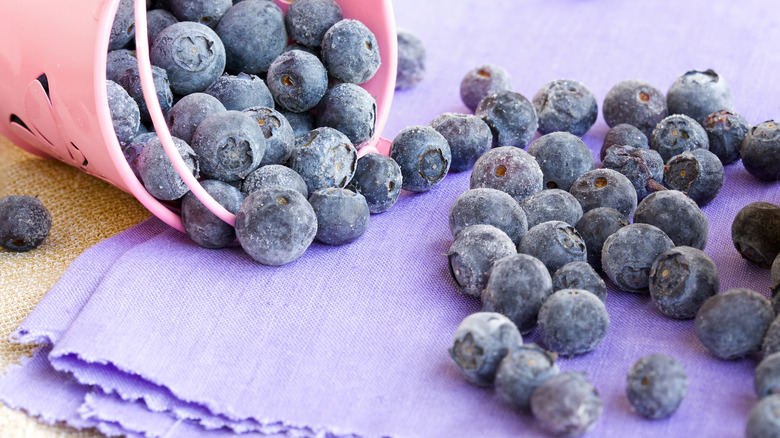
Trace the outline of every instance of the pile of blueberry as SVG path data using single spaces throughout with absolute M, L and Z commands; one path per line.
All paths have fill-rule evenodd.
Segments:
M 177 150 L 206 191 L 236 217 L 235 228 L 216 217 L 191 192 L 174 169 L 150 123 L 150 117 L 142 93 L 134 47 L 133 0 L 120 1 L 110 40 L 106 74 L 109 106 L 116 135 L 131 168 L 152 196 L 180 210 L 183 226 L 190 239 L 206 248 L 222 248 L 237 239 L 246 252 L 262 264 L 279 265 L 298 259 L 314 240 L 336 246 L 354 241 L 366 231 L 371 213 L 382 213 L 394 205 L 402 189 L 425 191 L 443 178 L 449 167 L 449 150 L 446 141 L 432 129 L 409 129 L 394 141 L 390 157 L 370 153 L 358 159 L 357 150 L 374 136 L 377 110 L 375 98 L 359 85 L 371 79 L 380 67 L 379 46 L 373 33 L 360 21 L 345 18 L 335 0 L 296 0 L 285 14 L 273 2 L 265 0 L 148 1 L 147 19 L 154 84 Z M 398 88 L 411 88 L 425 76 L 424 49 L 416 36 L 400 31 Z
M 452 120 L 449 130 L 459 134 L 450 144 L 453 165 L 463 163 L 459 170 L 472 169 L 469 189 L 452 204 L 448 221 L 454 240 L 447 255 L 450 272 L 459 292 L 481 298 L 483 312 L 466 317 L 457 330 L 449 353 L 468 381 L 481 386 L 495 385 L 497 392 L 510 404 L 530 410 L 545 428 L 555 435 L 579 435 L 590 429 L 601 412 L 599 395 L 580 373 L 559 373 L 554 359 L 589 353 L 603 341 L 610 322 L 605 304 L 606 285 L 599 271 L 624 292 L 648 294 L 661 313 L 675 319 L 695 319 L 695 330 L 703 345 L 718 359 L 738 358 L 763 349 L 768 356 L 780 347 L 780 319 L 772 322 L 780 306 L 780 206 L 756 202 L 743 208 L 733 222 L 733 242 L 744 258 L 766 269 L 773 265 L 773 303 L 754 290 L 734 289 L 718 294 L 719 280 L 715 264 L 704 252 L 710 224 L 699 207 L 714 199 L 724 182 L 724 166 L 742 158 L 748 172 L 762 180 L 780 180 L 780 126 L 771 120 L 752 127 L 734 111 L 727 83 L 713 70 L 687 72 L 674 82 L 666 95 L 644 81 L 628 80 L 615 85 L 603 101 L 603 115 L 610 127 L 601 150 L 602 166 L 598 168 L 581 137 L 594 123 L 598 113 L 595 97 L 581 82 L 560 79 L 543 86 L 531 101 L 511 89 L 510 75 L 498 65 L 484 65 L 471 70 L 461 82 L 461 99 L 476 115 L 445 114 L 436 119 Z M 662 418 L 674 413 L 687 392 L 687 377 L 681 362 L 667 356 L 651 355 L 637 362 L 628 374 L 627 397 L 636 411 L 647 418 Z M 537 326 L 544 348 L 522 344 L 522 336 Z M 780 365 L 764 365 L 765 381 L 780 382 Z M 543 135 L 531 143 L 537 130 Z M 755 408 L 769 413 L 770 407 Z

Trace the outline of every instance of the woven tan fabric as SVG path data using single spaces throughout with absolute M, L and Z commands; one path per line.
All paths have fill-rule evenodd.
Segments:
M 6 139 L 0 136 L 0 197 L 14 194 L 37 196 L 52 214 L 52 228 L 50 234 L 40 247 L 27 253 L 14 253 L 0 248 L 0 373 L 24 355 L 30 355 L 33 347 L 16 345 L 8 341 L 8 337 L 62 275 L 74 259 L 89 247 L 132 226 L 149 217 L 150 213 L 133 197 L 100 180 L 58 161 L 38 158 L 19 149 Z M 93 431 L 77 432 L 64 427 L 50 427 L 42 424 L 20 412 L 13 411 L 0 402 L 0 438 L 21 437 L 97 437 L 102 435 Z

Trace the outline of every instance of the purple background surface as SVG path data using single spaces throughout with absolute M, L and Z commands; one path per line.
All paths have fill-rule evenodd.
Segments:
M 49 358 L 56 369 L 73 372 L 79 381 L 98 385 L 136 403 L 124 411 L 114 397 L 87 397 L 90 421 L 100 417 L 101 405 L 108 428 L 139 423 L 138 404 L 191 420 L 175 423 L 167 436 L 192 436 L 195 422 L 228 425 L 241 430 L 354 433 L 371 436 L 544 436 L 528 413 L 516 413 L 500 403 L 492 389 L 473 388 L 460 377 L 446 352 L 458 322 L 479 308 L 479 300 L 458 295 L 446 269 L 446 252 L 452 240 L 447 224 L 448 206 L 468 188 L 468 173 L 450 174 L 441 185 L 424 194 L 406 194 L 388 213 L 372 216 L 368 233 L 356 242 L 342 247 L 312 246 L 298 261 L 275 269 L 256 264 L 238 249 L 215 251 L 198 248 L 181 234 L 151 221 L 86 251 L 17 332 L 22 339 L 55 338 Z M 780 59 L 775 46 L 780 37 L 777 7 L 769 1 L 734 2 L 674 1 L 634 2 L 583 0 L 489 1 L 395 0 L 398 26 L 416 32 L 428 48 L 428 76 L 417 88 L 396 94 L 384 137 L 391 138 L 407 125 L 426 124 L 443 112 L 469 112 L 459 99 L 459 82 L 467 71 L 486 62 L 501 65 L 512 74 L 513 88 L 530 99 L 544 83 L 561 78 L 581 81 L 593 91 L 600 105 L 611 86 L 624 79 L 645 79 L 665 92 L 675 78 L 688 70 L 713 68 L 730 83 L 737 111 L 753 124 L 778 117 Z M 559 362 L 563 371 L 583 371 L 600 392 L 606 409 L 590 436 L 742 436 L 747 412 L 756 402 L 751 380 L 758 357 L 725 362 L 710 356 L 695 337 L 692 321 L 674 321 L 661 316 L 647 296 L 622 293 L 610 284 L 607 302 L 612 324 L 603 343 L 593 353 Z M 780 183 L 760 183 L 738 163 L 727 167 L 725 185 L 719 196 L 703 209 L 711 222 L 707 250 L 719 269 L 722 290 L 746 286 L 768 295 L 769 272 L 748 265 L 731 246 L 730 224 L 741 207 L 756 200 L 780 204 Z M 681 359 L 690 376 L 689 395 L 675 415 L 666 420 L 646 421 L 632 412 L 624 394 L 626 371 L 640 356 L 660 352 Z M 0 381 L 0 400 L 38 412 L 35 397 L 22 397 L 18 384 L 37 372 L 53 374 L 35 359 Z M 596 159 L 607 127 L 601 117 L 583 138 Z M 80 393 L 72 385 L 56 397 L 60 416 Z M 173 421 L 148 421 L 160 433 Z M 102 268 L 90 272 L 89 265 L 103 260 Z M 75 310 L 64 319 L 62 305 Z M 538 341 L 534 332 L 525 341 Z

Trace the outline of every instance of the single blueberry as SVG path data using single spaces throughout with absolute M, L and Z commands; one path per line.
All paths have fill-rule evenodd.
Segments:
M 528 153 L 535 157 L 543 173 L 543 183 L 545 188 L 554 189 L 569 190 L 574 181 L 583 174 L 594 169 L 594 160 L 589 150 L 583 141 L 575 135 L 568 132 L 553 132 L 542 136 L 528 146 Z
M 151 117 L 144 97 L 139 74 L 139 67 L 136 65 L 127 69 L 120 77 L 117 83 L 122 86 L 138 105 L 142 123 L 151 123 Z M 162 110 L 164 117 L 171 108 L 173 104 L 173 96 L 166 71 L 159 67 L 152 65 L 151 68 L 158 101 Z
M 270 186 L 254 192 L 245 199 L 236 215 L 235 228 L 239 243 L 252 259 L 266 265 L 282 265 L 298 259 L 311 244 L 317 232 L 317 217 L 312 207 L 303 195 L 293 189 L 280 186 Z
M 360 149 L 363 143 L 371 139 L 375 133 L 377 105 L 375 98 L 360 86 L 348 83 L 342 83 L 328 89 L 317 106 L 316 125 L 320 127 L 325 126 L 336 129 L 343 133 Z
M 601 258 L 603 245 L 607 238 L 621 228 L 629 224 L 628 220 L 623 214 L 612 208 L 606 207 L 598 207 L 584 213 L 581 219 L 574 225 L 586 243 L 588 263 L 596 270 L 602 270 Z
M 636 148 L 649 148 L 649 142 L 647 136 L 639 129 L 632 125 L 623 123 L 610 128 L 605 136 L 600 153 L 600 159 L 603 161 L 609 148 L 616 145 L 623 146 L 630 146 Z
M 533 106 L 522 94 L 511 91 L 498 91 L 488 95 L 480 102 L 475 111 L 475 115 L 482 118 L 490 128 L 493 134 L 493 146 L 515 146 L 524 149 L 532 140 L 538 127 L 538 118 Z
M 108 50 L 110 51 L 122 48 L 132 41 L 135 35 L 134 4 L 134 0 L 120 0 L 118 6 L 111 29 Z
M 243 111 L 248 108 L 255 107 L 264 107 L 273 109 L 275 105 L 273 97 L 265 82 L 259 77 L 252 74 L 240 73 L 236 75 L 225 74 L 215 79 L 203 92 L 213 96 L 221 102 L 227 110 Z
M 733 100 L 730 88 L 724 79 L 711 69 L 704 71 L 691 70 L 677 78 L 670 87 L 667 93 L 667 104 L 670 114 L 684 114 L 701 123 L 710 113 L 722 110 L 733 110 Z
M 780 394 L 773 394 L 762 399 L 750 410 L 747 421 L 746 430 L 746 438 L 780 438 Z
M 546 351 L 534 344 L 526 344 L 516 348 L 508 353 L 500 363 L 495 378 L 495 385 L 496 391 L 501 399 L 508 404 L 519 409 L 530 410 L 531 397 L 534 390 L 543 382 L 559 373 L 559 368 L 556 362 L 557 354 Z
M 587 260 L 587 253 L 584 241 L 577 231 L 570 225 L 561 221 L 547 221 L 530 228 L 524 236 L 517 247 L 517 252 L 534 256 L 544 263 L 551 276 L 562 266 L 570 262 Z
M 281 186 L 295 190 L 305 197 L 308 197 L 308 190 L 305 182 L 300 175 L 290 168 L 280 164 L 272 164 L 259 167 L 248 175 L 241 183 L 241 191 L 246 197 L 252 193 L 263 188 L 273 186 Z
M 723 165 L 720 159 L 710 151 L 703 149 L 695 149 L 670 158 L 664 169 L 664 183 L 671 189 L 683 192 L 700 206 L 704 206 L 717 196 L 723 184 L 725 177 Z
M 201 93 L 192 93 L 183 97 L 177 102 L 173 106 L 167 115 L 167 120 L 171 135 L 179 138 L 190 144 L 193 136 L 197 127 L 204 119 L 212 114 L 226 111 L 225 106 L 217 99 L 209 94 Z
M 544 222 L 556 220 L 565 222 L 573 226 L 579 221 L 583 214 L 582 208 L 576 198 L 568 192 L 560 189 L 550 189 L 537 192 L 526 198 L 521 205 L 527 219 L 529 229 L 530 228 Z
M 470 188 L 493 188 L 506 192 L 515 199 L 518 203 L 522 203 L 527 197 L 543 189 L 543 174 L 535 158 L 523 150 L 512 146 L 504 146 L 490 150 L 482 155 L 475 163 L 470 178 Z
M 664 173 L 664 162 L 659 153 L 654 150 L 616 145 L 609 148 L 602 162 L 604 168 L 615 170 L 626 176 L 635 188 L 638 200 L 641 200 L 651 193 L 665 189 L 662 184 Z
M 661 354 L 652 354 L 641 358 L 632 366 L 627 375 L 627 386 L 626 390 L 628 399 L 635 411 L 644 417 L 651 419 L 659 419 L 668 417 L 676 411 L 687 394 L 688 384 L 688 376 L 682 363 L 672 357 Z
M 440 183 L 448 172 L 451 160 L 451 153 L 447 140 L 432 127 L 419 125 L 405 128 L 397 135 L 391 144 L 389 152 L 389 156 L 397 162 L 401 169 L 403 189 L 414 192 L 424 192 L 429 190 Z
M 229 9 L 233 4 L 232 0 L 168 0 L 168 9 L 181 21 L 196 22 L 213 29 L 217 26 L 222 17 Z
M 717 358 L 726 360 L 739 358 L 759 350 L 764 336 L 774 316 L 772 306 L 769 300 L 753 290 L 743 288 L 727 290 L 710 298 L 701 306 L 696 315 L 694 326 L 697 336 L 706 349 Z
M 138 169 L 145 188 L 154 197 L 161 200 L 177 200 L 186 194 L 189 189 L 173 166 L 159 139 L 155 135 L 144 146 L 139 158 Z M 199 177 L 199 157 L 187 143 L 173 136 L 173 143 L 177 151 L 194 177 Z
M 348 187 L 349 188 L 362 194 L 365 198 L 371 213 L 376 214 L 386 211 L 394 205 L 400 195 L 402 184 L 402 174 L 400 166 L 390 157 L 374 153 L 370 153 L 360 157 L 357 161 L 355 173 Z
M 328 75 L 338 81 L 356 84 L 361 84 L 371 79 L 378 70 L 381 63 L 379 45 L 375 36 L 364 24 L 359 21 L 350 19 L 345 19 L 336 23 L 328 29 L 323 38 L 321 49 L 322 63 L 326 66 Z
M 610 320 L 605 304 L 595 295 L 585 290 L 577 289 L 563 289 L 555 292 L 543 303 L 539 311 L 538 320 L 540 335 L 543 342 L 549 349 L 563 356 L 573 356 L 587 353 L 595 349 L 602 341 L 606 335 Z
M 762 268 L 770 269 L 771 265 L 780 252 L 780 206 L 765 202 L 754 202 L 743 207 L 734 218 L 732 225 L 732 240 L 738 252 L 748 261 Z
M 638 128 L 649 139 L 657 124 L 669 114 L 665 96 L 660 90 L 643 80 L 625 80 L 615 85 L 607 94 L 604 100 L 602 111 L 605 120 L 608 126 L 614 127 L 620 124 L 629 124 Z
M 288 121 L 293 129 L 296 140 L 315 128 L 315 117 L 309 112 L 300 112 L 302 113 L 288 111 L 283 108 L 279 108 L 278 110 Z
M 133 139 L 140 126 L 140 111 L 136 102 L 126 91 L 123 87 L 112 81 L 106 80 L 107 97 L 112 123 L 119 145 L 123 148 L 129 144 Z
M 343 245 L 354 241 L 364 234 L 369 224 L 370 213 L 365 198 L 360 194 L 348 189 L 331 187 L 323 187 L 313 192 L 309 198 L 309 202 L 314 210 L 317 217 L 317 232 L 314 238 L 319 242 L 331 245 Z
M 593 208 L 604 207 L 614 208 L 626 217 L 630 217 L 637 207 L 637 195 L 636 190 L 631 182 L 625 175 L 611 169 L 600 168 L 584 173 L 574 181 L 569 191 L 580 203 L 585 214 Z
M 516 246 L 528 229 L 527 217 L 522 207 L 508 194 L 499 190 L 488 188 L 476 188 L 467 191 L 458 197 L 451 207 L 449 215 L 449 226 L 453 237 L 468 226 L 479 224 L 491 225 L 505 232 Z
M 495 261 L 490 270 L 487 284 L 481 294 L 481 299 L 484 311 L 496 312 L 506 316 L 517 326 L 521 333 L 529 333 L 536 324 L 539 311 L 543 303 L 553 292 L 552 282 L 549 272 L 543 263 L 535 257 L 525 254 L 512 254 Z
M 461 81 L 460 88 L 460 94 L 462 102 L 471 110 L 475 111 L 480 102 L 488 95 L 500 91 L 511 91 L 511 79 L 509 73 L 503 68 L 496 65 L 487 64 L 475 68 L 468 72 Z
M 417 35 L 409 31 L 403 30 L 397 30 L 398 56 L 395 90 L 400 90 L 409 89 L 415 86 L 425 77 L 426 71 L 426 51 L 424 45 Z
M 36 197 L 20 195 L 10 195 L 0 198 L 0 245 L 7 250 L 15 252 L 27 252 L 40 246 L 49 234 L 51 227 L 52 219 L 50 214 L 42 202 Z
M 302 45 L 310 47 L 320 46 L 327 30 L 336 23 L 343 19 L 343 12 L 335 0 L 298 0 L 290 4 L 285 17 L 285 23 L 288 34 L 292 40 Z
M 767 396 L 775 394 L 780 394 L 780 353 L 765 354 L 765 356 L 756 368 L 754 378 L 754 387 L 756 395 L 761 399 Z
M 113 81 L 118 83 L 120 77 L 127 69 L 137 65 L 136 51 L 132 50 L 124 49 L 118 49 L 108 52 L 107 56 L 106 79 Z
M 751 127 L 751 125 L 740 115 L 732 111 L 723 110 L 712 113 L 702 121 L 702 125 L 707 133 L 709 142 L 709 150 L 719 157 L 723 165 L 735 162 L 740 158 L 740 152 L 741 144 Z
M 620 228 L 605 240 L 601 254 L 603 270 L 612 281 L 623 291 L 635 293 L 648 293 L 651 267 L 654 261 L 663 253 L 675 247 L 673 241 L 660 229 L 652 225 L 640 223 L 636 223 Z
M 745 169 L 753 176 L 762 181 L 776 181 L 780 180 L 780 124 L 772 120 L 761 123 L 751 128 L 743 140 L 740 151 Z
M 213 249 L 226 247 L 236 239 L 234 227 L 220 219 L 212 212 L 190 191 L 183 197 L 181 207 L 181 220 L 186 234 L 199 246 Z M 227 183 L 217 180 L 205 180 L 200 183 L 204 189 L 216 201 L 231 213 L 236 214 L 244 198 L 243 194 L 236 188 Z
M 674 242 L 675 246 L 690 246 L 702 250 L 706 247 L 709 229 L 709 221 L 694 201 L 678 190 L 667 190 L 653 193 L 640 202 L 634 214 L 634 223 L 645 223 L 658 227 Z
M 598 115 L 598 109 L 596 100 L 593 94 L 584 84 L 574 80 L 557 79 L 543 86 L 533 98 L 533 104 L 539 119 L 539 133 L 546 134 L 559 131 L 565 131 L 577 136 L 581 136 L 586 133 L 595 122 Z
M 493 385 L 497 369 L 500 363 L 509 352 L 522 345 L 522 338 L 517 328 L 509 319 L 502 315 L 490 312 L 477 312 L 466 317 L 460 324 L 455 332 L 452 346 L 449 350 L 450 355 L 459 371 L 468 382 L 478 386 L 486 387 Z
M 122 148 L 125 157 L 128 164 L 137 178 L 141 181 L 141 176 L 139 168 L 140 156 L 147 143 L 152 139 L 159 138 L 155 132 L 147 133 L 149 132 L 137 134 L 129 144 Z
M 665 162 L 674 156 L 683 152 L 699 148 L 705 149 L 709 149 L 709 140 L 706 132 L 699 122 L 685 115 L 677 114 L 673 114 L 660 121 L 654 129 L 650 138 L 650 148 L 657 151 Z
M 672 318 L 681 319 L 693 319 L 705 301 L 717 293 L 720 285 L 718 273 L 716 266 L 712 259 L 701 250 L 688 246 L 676 246 L 658 256 L 651 268 L 649 276 L 649 289 L 652 300 L 661 313 Z
M 280 8 L 273 2 L 265 0 L 245 0 L 231 6 L 223 16 L 216 28 L 216 32 L 224 44 L 227 56 L 226 70 L 234 75 L 240 73 L 257 74 L 267 71 L 273 60 L 282 53 L 288 42 L 288 37 L 285 27 L 283 14 Z
M 607 288 L 605 283 L 591 265 L 585 262 L 572 262 L 564 265 L 557 270 L 552 277 L 553 287 L 554 291 L 565 289 L 576 289 L 585 290 L 592 293 L 598 297 L 602 302 L 606 302 Z
M 478 116 L 452 113 L 445 113 L 436 117 L 429 125 L 446 138 L 450 147 L 452 158 L 450 171 L 458 172 L 472 169 L 478 158 L 491 149 L 493 139 L 491 130 L 485 122 Z
M 211 179 L 218 179 L 226 182 L 242 180 L 259 166 L 265 151 L 265 138 L 262 130 L 254 120 L 244 113 L 237 111 L 225 111 L 211 114 L 200 123 L 193 134 L 191 145 L 200 158 L 201 171 L 204 177 Z
M 270 164 L 282 164 L 286 163 L 290 156 L 295 145 L 295 138 L 293 130 L 289 123 L 283 115 L 274 109 L 266 107 L 251 107 L 242 111 L 252 118 L 262 130 L 265 137 L 266 149 L 260 164 L 262 166 Z
M 297 139 L 289 160 L 288 165 L 304 179 L 310 193 L 322 187 L 334 187 L 343 188 L 347 186 L 355 173 L 357 160 L 357 152 L 355 148 L 346 136 L 335 129 L 324 127 L 315 129 Z
M 151 48 L 152 44 L 159 33 L 169 26 L 179 22 L 173 13 L 165 9 L 153 9 L 151 10 L 147 10 L 147 35 L 149 47 Z
M 281 107 L 290 111 L 301 112 L 314 108 L 320 101 L 326 93 L 328 84 L 327 72 L 324 66 L 316 56 L 302 51 L 294 50 L 282 54 L 275 59 L 269 67 L 267 77 L 268 87 L 275 100 Z
M 603 403 L 596 389 L 590 384 L 582 373 L 566 372 L 549 378 L 540 384 L 532 394 L 531 399 L 531 410 L 535 418 L 548 433 L 558 436 L 577 436 L 585 434 L 594 427 L 596 421 L 600 416 L 603 410 Z
M 504 232 L 493 226 L 478 224 L 466 228 L 457 235 L 447 254 L 450 274 L 455 282 L 460 293 L 475 296 L 479 296 L 487 285 L 490 268 L 494 262 L 504 257 L 517 253 L 515 246 L 509 237 Z

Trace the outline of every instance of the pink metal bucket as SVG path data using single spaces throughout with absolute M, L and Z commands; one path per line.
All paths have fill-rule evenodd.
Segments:
M 80 169 L 132 194 L 153 214 L 174 228 L 183 229 L 178 213 L 151 196 L 135 176 L 127 163 L 115 136 L 108 106 L 105 82 L 106 58 L 110 32 L 120 0 L 73 0 L 67 1 L 25 0 L 6 3 L 6 24 L 0 27 L 0 112 L 0 133 L 26 151 L 44 157 L 57 159 Z M 388 116 L 395 85 L 397 54 L 397 40 L 395 22 L 390 0 L 337 0 L 345 17 L 361 20 L 376 36 L 382 58 L 380 69 L 370 81 L 362 85 L 377 101 L 376 135 L 360 150 L 360 154 L 375 152 L 387 154 L 390 143 L 380 137 Z M 174 147 L 154 90 L 147 45 L 145 0 L 135 0 L 136 50 L 146 102 L 151 114 L 155 129 L 175 167 L 193 193 L 212 211 L 228 223 L 234 223 L 235 217 L 210 197 L 187 169 Z M 289 5 L 288 1 L 274 0 L 284 12 Z M 48 84 L 47 91 L 38 78 L 45 74 Z

